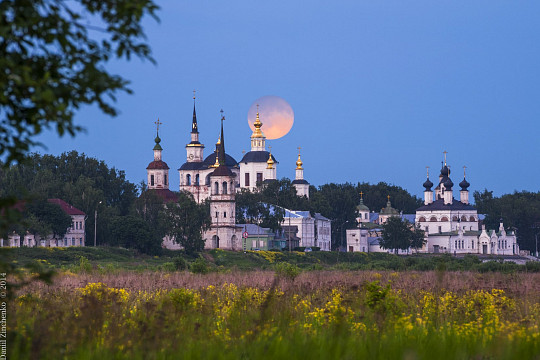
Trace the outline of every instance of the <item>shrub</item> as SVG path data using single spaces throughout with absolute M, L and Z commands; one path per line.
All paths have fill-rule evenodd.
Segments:
M 77 270 L 82 273 L 88 273 L 92 272 L 93 269 L 91 264 L 89 260 L 85 257 L 84 256 L 80 256 L 79 259 L 79 265 Z
M 207 263 L 206 260 L 201 257 L 199 257 L 191 264 L 190 269 L 192 273 L 201 274 L 205 274 L 209 272 L 209 268 Z
M 186 261 L 183 257 L 178 257 L 174 258 L 174 263 L 176 270 L 181 271 L 183 271 L 187 269 L 188 265 Z
M 174 262 L 166 262 L 159 266 L 159 270 L 167 272 L 173 272 L 177 270 L 176 266 Z
M 289 280 L 293 280 L 299 275 L 301 271 L 299 267 L 296 265 L 290 264 L 286 262 L 280 262 L 282 263 L 277 263 L 275 266 L 276 275 L 280 278 L 288 279 Z

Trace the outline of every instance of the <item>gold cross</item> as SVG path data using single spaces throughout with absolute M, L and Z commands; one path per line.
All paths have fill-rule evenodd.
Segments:
M 390 200 L 390 195 L 387 196 L 388 200 L 389 202 Z
M 224 113 L 223 109 L 220 110 L 221 116 L 221 120 L 225 120 L 225 118 L 223 114 Z
M 272 146 L 269 146 L 269 151 L 271 154 L 271 150 Z
M 298 154 L 300 154 L 301 147 L 300 146 L 296 149 L 298 149 Z
M 159 117 L 158 120 L 155 122 L 153 123 L 155 123 L 157 127 L 157 131 L 159 131 L 159 126 L 163 124 L 163 123 L 160 122 Z
M 194 88 L 193 93 L 193 98 L 195 101 L 196 97 L 196 91 Z
M 361 190 L 360 194 L 362 200 L 363 198 L 363 192 Z

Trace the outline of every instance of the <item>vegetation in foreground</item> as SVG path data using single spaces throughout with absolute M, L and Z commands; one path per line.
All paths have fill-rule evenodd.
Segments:
M 21 359 L 95 359 L 176 359 L 219 358 L 223 359 L 296 358 L 359 358 L 462 359 L 466 358 L 533 359 L 540 353 L 539 329 L 540 309 L 540 292 L 534 288 L 539 283 L 538 274 L 490 274 L 427 272 L 382 273 L 368 272 L 314 272 L 302 274 L 293 281 L 290 277 L 265 272 L 205 275 L 182 273 L 171 274 L 148 272 L 135 276 L 132 272 L 115 276 L 93 275 L 65 275 L 52 286 L 33 284 L 10 302 L 9 334 L 10 356 Z
M 478 257 L 474 255 L 467 255 L 463 257 L 455 257 L 447 254 L 435 255 L 418 255 L 400 256 L 384 253 L 346 253 L 313 251 L 308 253 L 302 252 L 253 251 L 241 252 L 226 251 L 218 249 L 203 252 L 199 254 L 187 254 L 182 251 L 164 250 L 160 256 L 149 256 L 130 249 L 99 247 L 69 247 L 67 248 L 22 248 L 0 249 L 0 257 L 8 263 L 16 262 L 17 265 L 24 266 L 37 263 L 44 267 L 58 271 L 69 271 L 73 273 L 89 272 L 106 273 L 115 273 L 122 270 L 145 271 L 169 271 L 188 270 L 198 272 L 228 272 L 236 270 L 250 271 L 264 269 L 275 269 L 277 264 L 285 263 L 294 266 L 303 271 L 318 270 L 388 270 L 401 271 L 410 270 L 423 271 L 436 270 L 492 272 L 540 272 L 540 262 L 527 262 L 524 266 L 509 262 L 503 262 L 501 257 Z

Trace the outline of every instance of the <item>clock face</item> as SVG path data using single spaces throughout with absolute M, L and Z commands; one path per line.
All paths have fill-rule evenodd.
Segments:
M 193 154 L 190 154 L 189 157 L 190 161 L 191 160 L 194 158 Z

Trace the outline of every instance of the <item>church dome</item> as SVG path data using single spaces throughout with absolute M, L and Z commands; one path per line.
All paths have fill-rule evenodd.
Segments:
M 432 186 L 434 185 L 429 179 L 429 178 L 423 183 L 423 187 L 427 190 L 425 191 L 430 191 Z
M 448 178 L 443 182 L 445 183 L 443 183 L 445 187 L 447 190 L 451 190 L 454 184 L 453 183 L 450 178 Z
M 463 181 L 460 182 L 459 185 L 460 186 L 462 191 L 467 191 L 467 189 L 470 185 L 470 184 L 464 177 Z
M 450 175 L 450 170 L 447 165 L 443 165 L 445 166 L 441 169 L 441 176 L 446 177 Z
M 163 161 L 159 160 L 155 160 L 150 163 L 146 169 L 149 170 L 168 170 L 169 168 L 167 164 Z
M 214 152 L 207 157 L 206 157 L 202 164 L 203 166 L 201 167 L 205 168 L 208 168 L 215 164 L 216 162 L 217 153 L 215 152 Z M 236 167 L 238 164 L 235 159 L 231 156 L 227 154 L 225 154 L 225 165 L 228 167 Z

